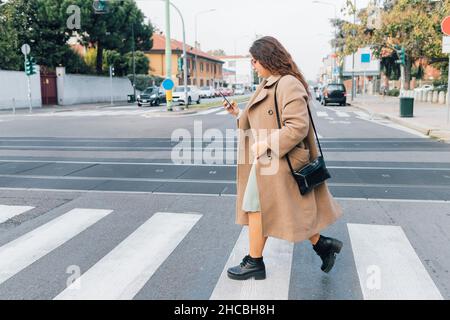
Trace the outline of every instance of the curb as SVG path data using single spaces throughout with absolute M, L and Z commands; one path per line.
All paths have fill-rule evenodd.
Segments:
M 368 113 L 372 116 L 376 116 L 387 119 L 393 122 L 408 128 L 419 132 L 432 138 L 446 143 L 450 143 L 450 132 L 445 130 L 428 128 L 415 124 L 406 121 L 399 117 L 384 113 L 375 113 L 371 111 L 368 108 L 353 104 L 351 106 L 359 109 Z

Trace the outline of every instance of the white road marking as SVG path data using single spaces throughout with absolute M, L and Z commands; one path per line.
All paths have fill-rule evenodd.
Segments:
M 346 112 L 340 111 L 336 111 L 336 114 L 340 117 L 350 117 L 350 115 Z
M 220 107 L 218 107 L 209 109 L 199 112 L 195 113 L 195 115 L 204 115 L 216 112 L 220 110 L 223 110 L 224 107 L 222 106 Z
M 248 254 L 248 227 L 244 226 L 232 252 L 210 298 L 212 300 L 281 300 L 288 299 L 290 277 L 293 252 L 293 244 L 289 242 L 274 238 L 268 238 L 264 251 L 264 260 L 266 267 L 266 279 L 260 281 L 252 278 L 244 281 L 234 280 L 228 278 L 227 273 L 228 268 L 239 264 L 244 256 Z
M 57 300 L 99 299 L 104 300 L 127 300 L 132 299 L 151 277 L 184 238 L 201 217 L 201 215 L 195 214 L 164 213 L 158 212 L 149 219 L 115 248 L 55 298 Z
M 219 112 L 215 114 L 217 115 L 229 115 L 229 112 L 226 110 L 222 111 Z
M 318 117 L 328 117 L 328 113 L 324 111 L 317 111 L 316 113 Z
M 27 206 L 20 206 L 4 205 L 0 205 L 0 223 L 2 223 L 14 217 L 15 216 L 19 215 L 34 208 L 35 207 Z
M 0 247 L 0 284 L 61 245 L 89 227 L 112 212 L 112 210 L 86 209 L 76 208 L 62 215 L 24 235 Z
M 363 295 L 366 300 L 413 300 L 443 299 L 442 295 L 429 275 L 403 231 L 401 227 L 397 226 L 367 225 L 361 224 L 347 224 L 358 274 Z

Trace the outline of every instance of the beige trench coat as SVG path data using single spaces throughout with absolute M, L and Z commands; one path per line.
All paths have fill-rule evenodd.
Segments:
M 342 214 L 342 209 L 330 193 L 326 183 L 322 184 L 306 195 L 301 195 L 289 168 L 285 155 L 288 153 L 292 166 L 296 170 L 318 156 L 318 148 L 315 142 L 314 131 L 310 123 L 307 107 L 307 93 L 301 82 L 290 74 L 285 76 L 272 76 L 269 81 L 265 80 L 261 83 L 250 100 L 237 122 L 238 129 L 238 149 L 236 219 L 237 224 L 248 225 L 248 214 L 241 209 L 243 196 L 254 157 L 249 149 L 255 141 L 265 141 L 269 147 L 268 151 L 256 161 L 256 173 L 261 210 L 263 236 L 269 236 L 295 242 L 303 241 L 320 232 L 338 219 Z M 277 101 L 282 123 L 282 130 L 278 129 L 274 100 L 274 88 L 278 80 Z

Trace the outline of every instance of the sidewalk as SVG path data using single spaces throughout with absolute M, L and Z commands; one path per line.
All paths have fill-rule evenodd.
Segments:
M 353 106 L 367 112 L 373 116 L 377 116 L 391 120 L 391 121 L 422 133 L 440 141 L 450 143 L 450 119 L 447 123 L 447 106 L 443 105 L 414 101 L 414 106 L 413 117 L 400 117 L 400 103 L 398 97 L 368 96 L 357 96 L 354 101 L 347 101 Z

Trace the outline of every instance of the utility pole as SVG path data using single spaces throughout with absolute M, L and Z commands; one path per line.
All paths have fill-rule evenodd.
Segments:
M 132 54 L 133 72 L 133 91 L 134 99 L 136 99 L 136 91 L 135 80 L 136 76 L 135 65 L 135 41 L 134 28 L 134 24 L 132 24 Z
M 110 83 L 110 90 L 111 98 L 110 96 L 111 100 L 111 105 L 112 107 L 114 103 L 113 98 L 113 82 L 114 68 L 111 64 L 109 67 Z
M 183 45 L 182 43 L 183 49 L 183 66 L 182 70 L 183 74 L 184 89 L 185 97 L 185 105 L 187 109 L 188 107 L 188 102 L 187 81 L 187 75 L 188 71 L 187 64 L 186 41 L 185 36 L 185 26 L 184 19 L 182 15 L 180 10 L 172 3 L 171 4 L 179 14 L 182 22 L 183 38 Z
M 196 13 L 195 18 L 195 79 L 196 83 L 194 83 L 198 86 L 200 85 L 199 81 L 198 72 L 198 56 L 197 52 L 198 48 L 197 47 L 198 43 L 197 34 L 198 27 L 196 26 L 198 25 L 197 22 L 198 15 L 205 13 L 211 12 L 217 10 L 215 9 L 211 9 L 207 10 Z
M 355 52 L 353 52 L 352 55 L 352 84 L 351 101 L 353 101 L 356 95 L 355 76 L 354 70 L 355 66 Z M 354 0 L 353 9 L 353 36 L 355 36 L 356 15 L 356 0 Z
M 165 45 L 166 67 L 166 79 L 171 79 L 172 77 L 172 64 L 171 66 L 172 60 L 171 42 L 170 25 L 170 0 L 166 0 L 165 5 L 165 17 L 166 41 Z M 172 101 L 171 97 L 172 97 L 171 91 L 170 89 L 169 95 L 169 99 L 167 99 L 167 109 L 168 111 L 172 111 Z M 166 96 L 167 98 L 167 94 L 166 92 Z

